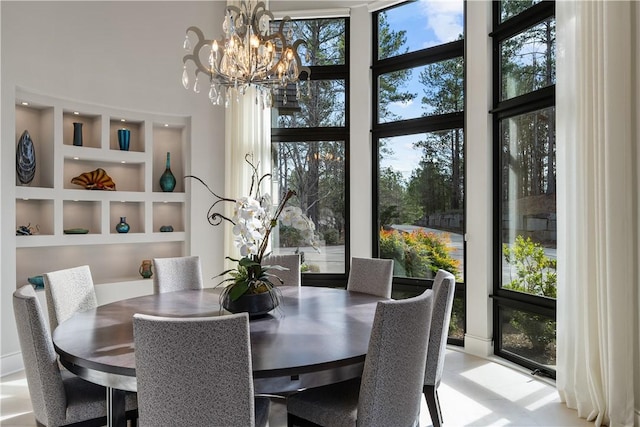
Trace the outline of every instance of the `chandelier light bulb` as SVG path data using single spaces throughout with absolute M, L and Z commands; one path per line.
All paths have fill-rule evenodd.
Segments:
M 256 49 L 259 47 L 260 43 L 258 38 L 256 35 L 252 35 L 250 39 L 250 44 L 252 48 Z

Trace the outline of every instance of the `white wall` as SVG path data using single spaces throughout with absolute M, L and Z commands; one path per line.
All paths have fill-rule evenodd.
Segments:
M 15 88 L 20 87 L 35 93 L 122 109 L 191 117 L 191 158 L 186 161 L 191 164 L 191 172 L 203 178 L 215 188 L 224 189 L 224 108 L 210 106 L 206 94 L 187 91 L 181 85 L 183 43 L 186 27 L 197 24 L 208 35 L 218 35 L 225 2 L 107 2 L 21 2 L 1 1 L 0 5 L 2 122 L 1 127 L 0 167 L 1 229 L 0 265 L 1 357 L 3 374 L 18 368 L 21 363 L 13 315 L 11 295 L 15 288 L 15 219 L 14 160 L 15 156 L 14 117 Z M 207 197 L 193 197 L 190 217 L 192 236 L 188 251 L 203 258 L 204 278 L 212 277 L 222 269 L 222 234 L 206 222 L 205 214 L 209 206 Z
M 465 348 L 470 353 L 482 356 L 493 354 L 492 331 L 492 306 L 489 296 L 492 291 L 492 197 L 492 132 L 490 111 L 492 98 L 491 75 L 491 40 L 488 35 L 491 30 L 491 2 L 483 1 L 468 1 L 466 5 L 467 26 L 465 35 L 466 75 L 465 137 L 466 163 L 466 253 L 465 264 L 467 297 Z
M 371 216 L 372 196 L 372 185 L 371 181 L 372 173 L 371 161 L 372 157 L 371 128 L 371 75 L 370 66 L 372 62 L 371 55 L 372 50 L 370 46 L 372 34 L 371 26 L 372 18 L 366 6 L 352 8 L 350 16 L 350 73 L 351 77 L 350 96 L 350 127 L 350 209 L 351 257 L 370 257 L 372 253 L 372 220 Z

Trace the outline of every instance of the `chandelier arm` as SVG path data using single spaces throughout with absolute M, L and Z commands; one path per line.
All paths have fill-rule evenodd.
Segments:
M 227 6 L 227 11 L 230 15 L 233 20 L 233 25 L 237 34 L 240 38 L 244 38 L 247 33 L 247 26 L 249 21 L 247 16 L 246 9 L 246 5 L 243 0 L 242 5 L 245 9 L 243 10 L 236 6 L 231 5 Z M 242 25 L 240 26 L 237 25 L 237 21 L 240 16 L 242 19 Z M 230 36 L 232 32 L 229 28 Z
M 197 37 L 197 42 L 193 48 L 192 53 L 188 54 L 183 57 L 183 62 L 185 65 L 187 61 L 190 60 L 195 64 L 196 68 L 195 73 L 197 77 L 198 72 L 202 72 L 212 77 L 212 70 L 204 65 L 201 60 L 199 54 L 202 49 L 203 48 L 208 45 L 211 46 L 214 40 L 209 40 L 205 39 L 202 31 L 198 27 L 192 26 L 187 29 L 187 35 L 191 30 Z
M 276 73 L 279 64 L 281 63 L 287 48 L 290 48 L 290 46 L 287 42 L 286 36 L 284 34 L 283 30 L 284 24 L 284 20 L 290 18 L 286 17 L 280 23 L 279 30 L 275 33 L 263 37 L 263 41 L 279 40 L 282 46 L 279 58 L 274 64 L 266 73 L 268 75 L 272 75 Z M 273 43 L 274 45 L 274 50 L 277 45 L 277 43 Z M 269 84 L 274 84 L 273 82 Z
M 271 21 L 275 19 L 273 13 L 267 9 L 265 2 L 261 1 L 261 2 L 257 3 L 253 10 L 252 15 L 252 25 L 254 29 L 254 34 L 259 36 L 263 36 L 259 28 L 259 23 L 263 16 L 267 16 Z
M 310 67 L 301 65 L 302 63 L 298 53 L 298 47 L 302 44 L 306 46 L 306 41 L 302 40 L 303 39 L 299 39 L 294 42 L 292 46 L 292 50 L 294 57 L 298 64 L 300 64 L 299 69 L 299 75 L 295 78 L 299 78 L 299 76 L 303 71 L 307 71 L 307 79 L 310 80 L 310 78 L 311 72 Z

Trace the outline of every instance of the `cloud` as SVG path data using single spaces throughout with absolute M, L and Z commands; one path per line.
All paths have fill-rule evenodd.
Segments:
M 463 0 L 420 0 L 421 12 L 425 17 L 427 23 L 426 28 L 432 30 L 438 40 L 437 44 L 449 42 L 456 40 L 458 36 L 463 33 Z
M 412 106 L 413 104 L 413 100 L 409 100 L 407 101 L 399 101 L 391 102 L 390 105 L 400 108 L 408 108 Z

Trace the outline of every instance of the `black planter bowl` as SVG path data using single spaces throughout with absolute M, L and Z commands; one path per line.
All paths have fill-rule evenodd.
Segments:
M 236 301 L 232 301 L 226 293 L 223 297 L 222 305 L 224 309 L 232 313 L 248 312 L 250 318 L 257 318 L 265 315 L 276 308 L 279 304 L 279 299 L 275 290 L 271 289 L 270 291 L 257 294 L 245 294 L 239 297 Z

